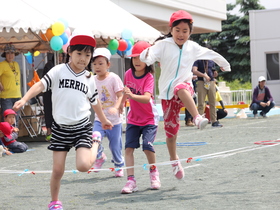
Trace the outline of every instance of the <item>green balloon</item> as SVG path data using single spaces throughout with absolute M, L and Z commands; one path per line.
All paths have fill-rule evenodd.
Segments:
M 135 40 L 134 42 L 134 38 L 132 36 L 129 40 L 131 41 L 133 47 Z
M 119 46 L 119 42 L 115 39 L 111 39 L 113 40 L 110 40 L 108 47 L 109 50 L 117 50 Z

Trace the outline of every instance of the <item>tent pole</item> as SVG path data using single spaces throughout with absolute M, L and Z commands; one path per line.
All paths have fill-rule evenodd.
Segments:
M 26 62 L 25 57 L 23 53 L 21 53 L 22 59 L 22 69 L 23 67 L 22 72 L 22 82 L 23 80 L 22 84 L 23 92 L 22 90 L 23 94 L 24 95 L 25 95 L 27 91 L 27 85 L 26 87 L 27 82 L 26 69 Z

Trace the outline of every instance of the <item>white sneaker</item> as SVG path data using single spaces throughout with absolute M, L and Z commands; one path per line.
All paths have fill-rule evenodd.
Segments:
M 194 121 L 195 125 L 199 128 L 197 129 L 201 129 L 201 130 L 205 128 L 208 123 L 208 119 L 203 117 L 204 116 L 198 115 L 195 119 Z
M 254 114 L 254 119 L 258 119 L 258 115 L 256 114 Z

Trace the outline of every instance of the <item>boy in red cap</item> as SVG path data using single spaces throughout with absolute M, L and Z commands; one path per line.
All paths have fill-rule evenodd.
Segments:
M 20 153 L 25 152 L 28 148 L 28 146 L 23 142 L 19 142 L 16 140 L 18 137 L 18 133 L 19 129 L 12 126 L 15 124 L 16 120 L 16 113 L 15 111 L 11 109 L 6 109 L 8 110 L 5 110 L 3 115 L 4 117 L 4 121 L 0 126 L 0 131 L 1 129 L 2 133 L 0 133 L 1 140 L 2 142 L 9 150 L 10 151 L 14 153 Z
M 190 40 L 189 40 L 193 27 L 193 21 L 192 17 L 188 12 L 181 10 L 172 13 L 169 24 L 171 32 L 157 39 L 155 44 L 142 52 L 140 56 L 141 61 L 146 63 L 148 66 L 157 61 L 161 63 L 161 74 L 159 78 L 159 97 L 161 100 L 164 116 L 164 127 L 166 134 L 166 141 L 174 174 L 177 179 L 182 179 L 184 176 L 184 171 L 179 160 L 176 149 L 177 134 L 180 126 L 179 117 L 180 109 L 185 106 L 192 116 L 195 124 L 199 129 L 203 129 L 208 124 L 208 120 L 199 114 L 193 99 L 194 93 L 192 82 L 193 73 L 192 72 L 192 66 L 196 60 L 212 60 L 222 67 L 221 70 L 230 71 L 230 64 L 220 55 L 212 50 L 205 48 Z

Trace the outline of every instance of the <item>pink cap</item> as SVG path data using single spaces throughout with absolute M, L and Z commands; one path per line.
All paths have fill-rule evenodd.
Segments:
M 175 12 L 171 15 L 170 19 L 169 26 L 172 27 L 173 22 L 179 20 L 186 19 L 191 21 L 191 24 L 193 20 L 191 15 L 187 12 L 183 10 L 179 10 Z
M 152 46 L 147 42 L 143 41 L 139 41 L 133 46 L 132 53 L 133 54 L 126 56 L 129 57 L 135 57 L 139 56 L 142 52 L 143 51 L 149 47 Z
M 3 133 L 4 135 L 10 139 L 12 138 L 11 133 L 12 133 L 12 129 L 10 124 L 7 122 L 1 122 L 0 125 L 0 129 Z
M 7 115 L 14 114 L 12 115 L 17 115 L 15 111 L 11 109 L 6 109 L 8 110 L 5 110 L 3 114 L 5 118 Z

